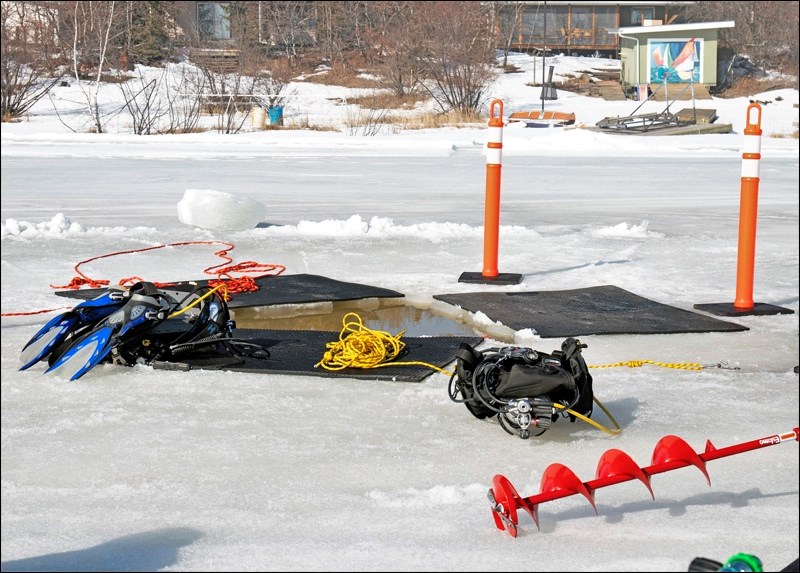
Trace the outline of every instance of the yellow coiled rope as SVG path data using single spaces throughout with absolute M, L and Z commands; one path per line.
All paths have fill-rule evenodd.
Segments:
M 359 314 L 350 312 L 343 317 L 343 327 L 340 333 L 338 341 L 325 344 L 327 349 L 324 354 L 322 360 L 315 365 L 330 371 L 337 371 L 346 368 L 360 368 L 364 369 L 391 366 L 424 366 L 451 376 L 451 372 L 429 363 L 417 361 L 410 361 L 400 362 L 394 361 L 403 351 L 406 345 L 401 339 L 405 331 L 393 335 L 387 332 L 371 329 L 365 326 Z

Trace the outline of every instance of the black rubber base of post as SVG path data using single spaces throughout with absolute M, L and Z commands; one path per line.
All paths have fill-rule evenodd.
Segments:
M 458 282 L 477 284 L 489 284 L 508 285 L 521 283 L 523 275 L 514 273 L 500 273 L 493 277 L 488 277 L 479 272 L 463 272 L 459 278 Z
M 755 303 L 752 309 L 738 309 L 734 307 L 733 303 L 710 303 L 708 304 L 695 304 L 694 308 L 698 310 L 706 312 L 719 316 L 726 316 L 730 317 L 743 316 L 754 316 L 784 314 L 793 314 L 794 310 L 764 303 Z

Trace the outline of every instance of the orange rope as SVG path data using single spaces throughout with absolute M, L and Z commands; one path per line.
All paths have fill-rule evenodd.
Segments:
M 110 281 L 103 279 L 92 279 L 80 270 L 81 265 L 94 261 L 115 256 L 144 252 L 169 247 L 197 245 L 225 245 L 213 254 L 223 259 L 223 263 L 205 268 L 203 273 L 217 277 L 208 282 L 209 286 L 214 287 L 222 284 L 226 285 L 225 301 L 230 300 L 230 295 L 242 292 L 254 292 L 260 290 L 255 280 L 267 276 L 276 276 L 285 271 L 285 266 L 277 264 L 267 264 L 247 261 L 232 265 L 233 260 L 228 253 L 235 248 L 234 244 L 223 241 L 187 241 L 114 252 L 90 258 L 77 263 L 74 267 L 75 275 L 67 285 L 49 285 L 55 289 L 77 290 L 87 284 L 90 288 L 101 288 L 109 285 Z M 61 309 L 49 309 L 24 313 L 2 313 L 0 316 L 22 316 L 50 312 Z M 143 280 L 136 276 L 121 279 L 118 284 L 125 286 Z M 250 275 L 238 277 L 230 276 L 234 273 L 260 273 L 254 276 Z M 174 283 L 153 283 L 158 287 L 167 286 Z
M 0 316 L 6 317 L 15 316 L 27 316 L 46 313 L 53 312 L 60 310 L 68 310 L 73 307 L 59 307 L 61 308 L 48 309 L 26 312 L 4 313 L 0 314 Z
M 232 265 L 233 260 L 228 253 L 236 247 L 232 243 L 224 241 L 191 241 L 180 242 L 109 253 L 84 260 L 75 265 L 74 270 L 78 276 L 74 277 L 68 285 L 50 285 L 55 289 L 78 289 L 84 285 L 88 285 L 92 288 L 98 288 L 109 284 L 108 280 L 90 278 L 80 270 L 81 266 L 92 261 L 115 256 L 144 252 L 167 247 L 219 244 L 226 246 L 213 254 L 223 259 L 222 263 L 203 269 L 205 274 L 216 276 L 215 284 L 226 281 L 230 295 L 239 292 L 259 290 L 255 283 L 255 279 L 267 276 L 275 276 L 281 274 L 285 269 L 284 265 L 258 263 L 253 261 L 248 261 Z M 118 284 L 126 286 L 142 279 L 138 276 L 121 279 Z M 255 276 L 248 276 L 237 278 L 231 276 L 231 272 L 261 273 Z M 153 283 L 157 286 L 165 286 L 171 283 Z

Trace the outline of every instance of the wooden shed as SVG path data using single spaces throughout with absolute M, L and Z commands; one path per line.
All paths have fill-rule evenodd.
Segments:
M 625 27 L 617 28 L 616 33 L 620 39 L 621 81 L 626 91 L 645 93 L 658 87 L 668 89 L 670 84 L 683 84 L 672 86 L 679 89 L 687 84 L 708 88 L 717 85 L 717 56 L 718 34 L 719 29 L 735 27 L 733 21 L 703 23 Z

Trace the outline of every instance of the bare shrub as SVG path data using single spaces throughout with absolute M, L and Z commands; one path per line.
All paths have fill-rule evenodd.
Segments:
M 64 15 L 64 32 L 69 31 L 72 37 L 71 54 L 70 58 L 74 77 L 86 100 L 86 113 L 93 125 L 91 131 L 95 133 L 103 133 L 107 121 L 118 113 L 119 109 L 109 110 L 103 109 L 99 103 L 98 98 L 101 83 L 107 63 L 107 54 L 118 33 L 116 11 L 116 2 L 101 2 L 77 1 L 71 7 L 72 12 Z
M 165 88 L 166 98 L 169 103 L 168 110 L 168 124 L 163 130 L 168 133 L 189 133 L 197 131 L 201 112 L 201 96 L 205 91 L 205 77 L 198 69 L 192 66 L 181 65 L 180 72 L 171 74 L 175 84 L 167 84 Z
M 61 74 L 49 74 L 50 62 L 41 40 L 50 37 L 52 31 L 49 26 L 49 14 L 41 7 L 21 2 L 2 2 L 0 18 L 0 26 L 2 34 L 2 45 L 0 49 L 0 85 L 2 92 L 0 99 L 0 117 L 3 122 L 11 121 L 25 114 L 61 80 Z
M 367 109 L 356 106 L 348 106 L 346 113 L 345 123 L 348 135 L 374 136 L 382 132 L 387 125 L 386 119 L 389 111 L 385 109 Z
M 239 132 L 247 119 L 250 109 L 255 104 L 254 93 L 263 93 L 268 91 L 264 86 L 267 80 L 265 76 L 260 74 L 255 76 L 247 75 L 241 64 L 241 59 L 235 70 L 228 73 L 215 71 L 213 63 L 201 62 L 197 64 L 203 75 L 204 92 L 199 95 L 199 102 L 203 110 L 216 116 L 215 121 L 215 127 L 218 132 L 227 134 Z
M 485 103 L 486 93 L 494 80 L 492 65 L 495 53 L 489 27 L 480 2 L 446 2 L 436 1 L 423 3 L 415 13 L 417 20 L 415 27 L 424 39 L 424 51 L 423 70 L 425 79 L 421 83 L 442 111 L 456 110 L 463 113 L 476 112 Z
M 162 87 L 165 82 L 164 74 L 156 78 L 146 79 L 142 76 L 138 78 L 138 82 L 132 80 L 119 85 L 125 99 L 125 106 L 132 118 L 133 133 L 139 135 L 149 135 L 157 131 L 160 119 L 169 113 L 163 97 Z
M 418 89 L 424 57 L 424 37 L 415 31 L 416 21 L 414 16 L 415 2 L 372 2 L 372 27 L 366 33 L 375 52 L 373 59 L 377 65 L 377 69 L 383 78 L 385 85 L 399 97 L 410 94 Z

